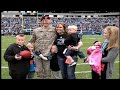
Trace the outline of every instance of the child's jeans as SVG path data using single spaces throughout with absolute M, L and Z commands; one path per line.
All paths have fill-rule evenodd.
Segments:
M 77 52 L 79 57 L 82 59 L 86 58 L 85 57 L 85 56 L 82 51 L 78 50 Z M 65 56 L 72 56 L 70 55 L 76 51 L 69 50 L 67 49 L 65 53 Z
M 86 58 L 85 57 L 85 56 L 82 51 L 78 50 L 78 56 L 82 59 Z
M 52 73 L 55 79 L 61 79 L 60 72 L 61 71 L 52 71 Z

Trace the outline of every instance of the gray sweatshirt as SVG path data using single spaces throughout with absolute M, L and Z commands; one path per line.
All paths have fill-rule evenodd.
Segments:
M 119 49 L 115 48 L 111 48 L 108 52 L 107 56 L 103 58 L 102 57 L 102 62 L 107 62 L 108 63 L 107 66 L 106 75 L 106 79 L 111 79 L 112 76 L 114 71 L 114 64 L 115 60 L 119 53 Z

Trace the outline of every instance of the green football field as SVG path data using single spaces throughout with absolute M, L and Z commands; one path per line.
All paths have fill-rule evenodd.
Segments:
M 10 79 L 8 68 L 8 65 L 6 61 L 4 60 L 3 55 L 6 49 L 10 44 L 15 42 L 15 37 L 13 36 L 1 36 L 1 55 L 2 53 L 1 58 L 1 79 Z M 90 67 L 87 63 L 83 63 L 83 60 L 78 57 L 79 61 L 78 59 L 78 63 L 77 65 L 75 75 L 76 73 L 76 78 L 79 79 L 91 79 L 91 71 Z M 103 37 L 100 35 L 84 35 L 82 40 L 83 44 L 83 47 L 82 45 L 81 49 L 86 56 L 87 56 L 86 51 L 87 48 L 92 45 L 92 43 L 96 40 L 103 42 Z M 118 70 L 120 70 L 119 66 L 120 68 L 119 55 L 116 59 L 115 64 L 113 65 L 115 65 L 114 69 L 114 73 L 112 79 L 120 79 L 119 73 L 120 71 Z M 31 36 L 26 36 L 27 40 L 26 43 L 27 43 Z M 34 79 L 37 79 L 36 74 L 35 75 Z M 52 75 L 51 73 L 51 79 L 54 79 Z

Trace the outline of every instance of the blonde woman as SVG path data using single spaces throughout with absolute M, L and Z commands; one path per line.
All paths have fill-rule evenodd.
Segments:
M 102 59 L 102 63 L 105 63 L 105 65 L 104 69 L 101 74 L 102 74 L 101 77 L 101 79 L 111 79 L 111 78 L 113 74 L 114 68 L 114 64 L 115 60 L 119 53 L 119 28 L 115 26 L 108 26 L 104 29 L 103 34 L 103 36 L 105 39 L 104 43 L 103 41 L 102 47 L 102 51 L 103 55 Z M 108 40 L 108 44 L 106 46 L 105 43 L 104 44 L 105 41 Z
M 101 47 L 102 51 L 102 58 L 101 69 L 102 67 L 101 75 L 101 79 L 111 79 L 113 74 L 114 68 L 114 64 L 115 60 L 119 53 L 119 28 L 115 26 L 108 26 L 104 28 L 103 32 L 103 36 L 105 40 L 104 41 L 102 44 L 102 49 Z M 98 79 L 100 78 L 99 75 L 98 75 L 94 72 L 92 70 L 92 79 Z

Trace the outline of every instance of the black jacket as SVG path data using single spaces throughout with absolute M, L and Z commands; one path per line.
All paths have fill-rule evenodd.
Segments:
M 16 60 L 15 57 L 16 54 L 20 53 L 20 51 L 27 50 L 29 49 L 24 45 L 22 46 L 18 46 L 20 45 L 13 43 L 15 44 L 11 44 L 6 50 L 4 54 L 4 59 L 8 62 L 9 72 L 10 76 L 17 76 L 15 75 L 23 76 L 27 75 L 29 71 L 30 67 L 30 62 L 31 58 L 27 59 L 22 58 L 21 60 Z
M 52 59 L 50 61 L 50 69 L 53 71 L 59 71 L 60 69 L 58 64 L 57 53 L 53 53 L 55 54 L 51 54 Z
M 71 33 L 73 34 L 69 34 L 65 40 L 65 42 L 64 40 L 65 45 L 69 46 L 70 45 L 77 46 L 79 41 L 80 41 L 80 38 L 79 38 L 77 33 Z

